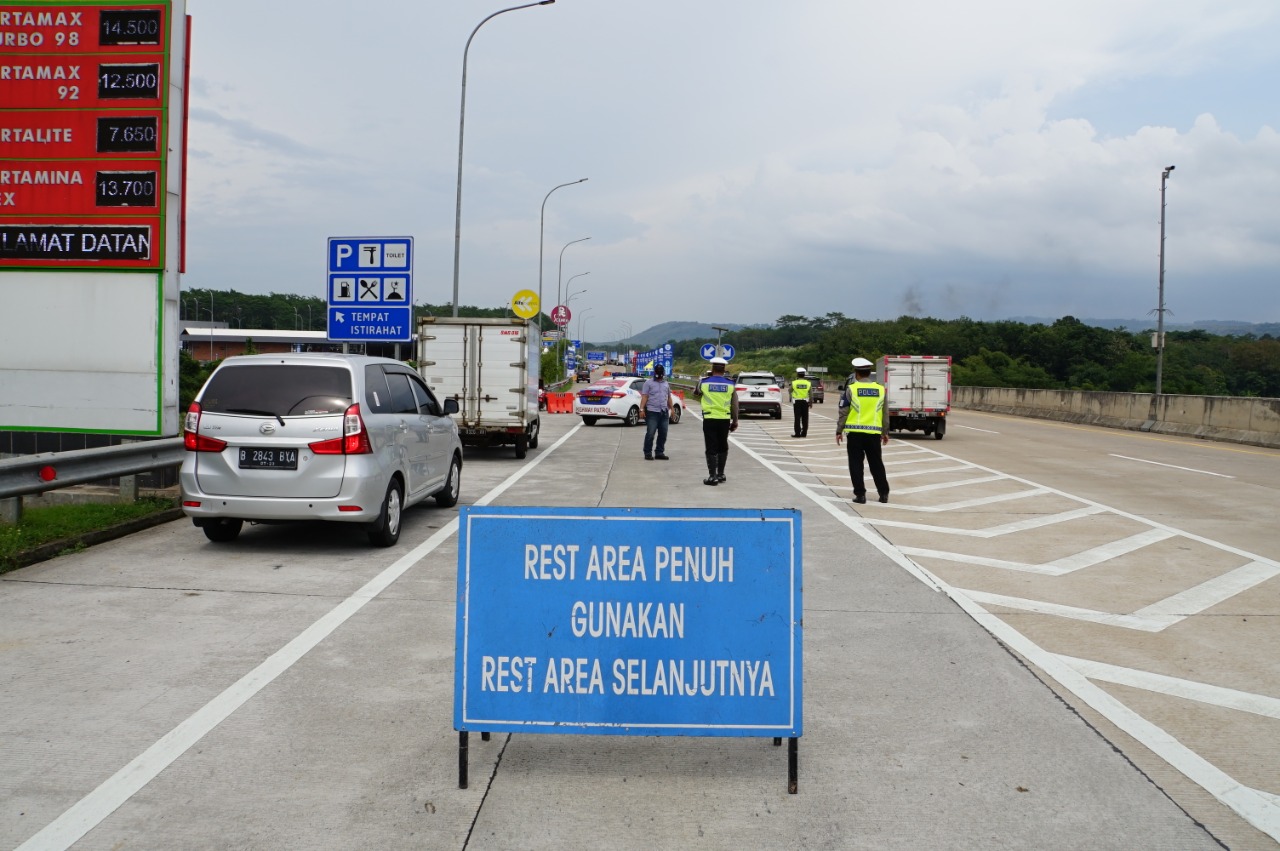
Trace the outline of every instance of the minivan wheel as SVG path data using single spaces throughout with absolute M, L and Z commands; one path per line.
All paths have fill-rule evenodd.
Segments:
M 213 542 L 223 543 L 233 541 L 241 532 L 243 525 L 243 520 L 219 519 L 205 521 L 202 528 L 207 538 Z
M 454 455 L 451 461 L 448 479 L 444 488 L 433 496 L 438 506 L 444 508 L 454 507 L 457 503 L 460 495 L 461 462 L 457 455 Z
M 402 492 L 399 482 L 393 479 L 389 485 L 377 520 L 368 526 L 368 537 L 371 544 L 380 547 L 390 547 L 396 544 L 400 535 L 402 514 Z

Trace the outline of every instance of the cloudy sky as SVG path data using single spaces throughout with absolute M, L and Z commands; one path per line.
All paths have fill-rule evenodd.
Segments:
M 667 320 L 766 324 L 787 313 L 888 319 L 904 314 L 992 319 L 1021 316 L 1153 319 L 1157 304 L 1161 172 L 1169 164 L 1165 297 L 1170 322 L 1215 319 L 1280 320 L 1280 5 L 1273 0 L 916 0 L 890 4 L 851 0 L 562 0 L 493 17 L 474 37 L 468 60 L 459 302 L 499 307 L 519 289 L 539 289 L 540 209 L 551 188 L 586 176 L 588 182 L 555 191 L 546 203 L 542 290 L 549 310 L 564 279 L 586 338 L 607 341 Z M 324 295 L 326 239 L 331 236 L 414 236 L 414 298 L 431 304 L 451 301 L 462 57 L 471 29 L 505 4 L 472 0 L 187 0 L 193 31 L 186 287 Z

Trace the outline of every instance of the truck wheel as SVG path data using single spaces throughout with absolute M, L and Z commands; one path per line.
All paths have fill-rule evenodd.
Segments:
M 538 444 L 540 429 L 540 420 L 535 420 L 530 426 L 528 448 L 533 449 L 538 448 Z
M 518 459 L 524 459 L 527 455 L 529 444 L 528 437 L 523 435 L 515 439 L 515 457 Z
M 945 421 L 939 421 L 935 427 L 934 434 L 935 441 L 943 439 L 945 432 Z

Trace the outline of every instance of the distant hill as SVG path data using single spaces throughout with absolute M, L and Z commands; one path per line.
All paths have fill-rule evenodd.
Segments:
M 717 340 L 717 331 L 708 323 L 682 321 L 670 321 L 653 326 L 622 341 L 622 345 L 634 348 L 639 347 L 650 348 L 669 341 L 681 341 L 693 339 L 712 341 Z M 722 328 L 737 330 L 748 326 L 740 324 L 716 323 Z
M 1280 337 L 1280 323 L 1252 323 L 1240 320 L 1198 320 L 1190 322 L 1177 322 L 1165 321 L 1165 331 L 1174 331 L 1202 330 L 1217 335 L 1231 335 L 1238 336 L 1249 335 L 1262 336 L 1266 334 Z M 1086 318 L 1081 317 L 1080 321 L 1087 325 L 1111 329 L 1123 328 L 1131 332 L 1138 332 L 1147 330 L 1155 331 L 1156 321 L 1152 316 L 1144 319 Z M 1011 317 L 1011 320 L 1028 324 L 1040 324 L 1051 325 L 1056 319 L 1022 316 L 1024 317 Z

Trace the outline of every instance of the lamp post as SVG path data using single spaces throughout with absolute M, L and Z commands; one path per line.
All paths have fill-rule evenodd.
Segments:
M 584 333 L 586 318 L 586 314 L 595 308 L 588 307 L 579 313 L 577 340 L 585 346 Z
M 538 280 L 539 314 L 539 331 L 541 331 L 543 283 L 543 268 L 544 264 L 543 257 L 545 217 L 545 208 L 547 201 L 552 193 L 561 188 L 585 182 L 588 178 L 583 178 L 576 181 L 556 186 L 545 195 L 541 206 L 540 221 L 539 275 Z
M 455 218 L 455 232 L 453 278 L 453 307 L 452 314 L 455 318 L 459 315 L 459 282 L 460 236 L 463 155 L 464 139 L 467 65 L 467 61 L 471 42 L 481 27 L 491 19 L 504 13 L 532 7 L 554 4 L 555 0 L 540 0 L 540 2 L 529 3 L 499 10 L 484 18 L 473 30 L 467 40 L 464 51 L 462 74 L 457 179 Z
M 563 266 L 563 256 L 565 251 L 570 245 L 591 239 L 589 237 L 584 237 L 565 244 L 560 251 L 560 255 L 558 273 L 557 296 L 557 305 L 561 304 L 560 300 L 562 293 L 562 283 L 561 285 Z
M 301 326 L 301 321 L 300 314 L 296 307 L 293 308 L 295 315 L 295 330 L 299 330 Z
M 209 336 L 209 350 L 210 352 L 209 361 L 212 362 L 214 358 L 213 331 L 213 316 L 211 308 L 208 312 L 210 313 L 210 327 L 208 328 Z
M 1163 170 L 1161 180 L 1161 204 L 1159 258 L 1157 325 L 1156 339 L 1157 357 L 1155 389 L 1155 396 L 1159 397 L 1162 392 L 1162 382 L 1164 339 L 1164 280 L 1165 264 L 1164 259 L 1165 231 L 1166 185 L 1169 177 L 1175 166 L 1171 165 Z
M 564 301 L 564 306 L 568 308 L 574 296 L 587 292 L 586 288 L 581 289 L 583 290 L 575 291 L 567 296 Z M 565 335 L 572 335 L 572 329 L 567 327 L 562 330 L 561 338 L 563 342 Z M 567 282 L 565 288 L 567 293 Z M 580 275 L 576 275 L 573 277 L 578 277 Z M 570 279 L 572 282 L 573 278 Z

